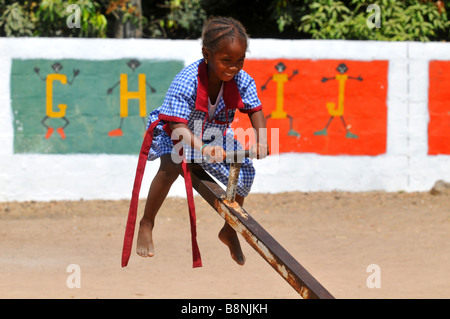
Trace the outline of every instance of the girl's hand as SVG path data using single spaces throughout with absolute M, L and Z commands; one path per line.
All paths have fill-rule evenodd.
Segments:
M 266 157 L 269 153 L 268 145 L 266 144 L 261 144 L 260 143 L 252 145 L 251 149 L 251 153 L 254 154 L 256 154 L 256 158 L 258 159 L 262 159 Z
M 222 147 L 218 146 L 211 146 L 209 145 L 204 147 L 202 151 L 202 155 L 206 157 L 208 162 L 211 163 L 215 163 L 224 162 L 226 158 L 226 153 L 224 149 Z

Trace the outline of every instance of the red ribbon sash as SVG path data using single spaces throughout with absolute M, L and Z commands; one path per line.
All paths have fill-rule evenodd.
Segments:
M 135 229 L 137 215 L 137 211 L 141 186 L 146 164 L 148 159 L 148 154 L 152 143 L 154 130 L 157 125 L 159 124 L 160 120 L 157 120 L 150 125 L 145 135 L 142 145 L 139 157 L 132 194 L 124 239 L 122 255 L 122 267 L 127 267 L 131 253 Z M 196 219 L 195 208 L 192 185 L 191 175 L 185 158 L 183 157 L 182 167 L 184 176 L 188 203 L 190 220 L 192 249 L 193 255 L 193 268 L 200 267 L 202 266 L 201 257 L 196 238 Z M 168 134 L 170 130 L 168 123 L 164 127 Z M 175 145 L 180 141 L 174 141 Z

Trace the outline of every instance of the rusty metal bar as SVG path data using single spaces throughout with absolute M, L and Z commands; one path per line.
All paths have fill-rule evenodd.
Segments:
M 237 190 L 237 187 L 239 176 L 241 165 L 241 163 L 231 163 L 230 166 L 229 177 L 226 192 L 226 200 L 229 202 L 234 202 Z
M 231 202 L 226 199 L 226 193 L 198 164 L 190 164 L 193 186 L 196 190 L 228 223 L 234 229 L 243 236 L 246 240 L 304 299 L 335 299 L 303 266 L 302 266 L 264 229 L 235 201 Z

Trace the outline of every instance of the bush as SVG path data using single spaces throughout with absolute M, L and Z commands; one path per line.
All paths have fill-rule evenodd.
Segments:
M 448 40 L 450 25 L 445 8 L 444 1 L 421 1 L 411 0 L 399 1 L 391 0 L 369 1 L 354 0 L 350 1 L 315 0 L 300 1 L 274 0 L 277 11 L 276 19 L 280 32 L 283 32 L 283 28 L 288 25 L 293 25 L 299 33 L 303 33 L 314 39 L 333 39 L 401 41 L 429 41 Z M 367 12 L 368 7 L 373 3 L 379 6 L 380 12 L 381 24 L 379 28 L 369 27 L 367 22 L 373 22 L 374 11 Z
M 450 1 L 412 0 L 397 1 L 393 0 L 364 1 L 360 0 L 339 1 L 327 0 L 257 0 L 250 1 L 234 0 L 132 0 L 64 0 L 14 1 L 0 0 L 0 36 L 125 37 L 131 36 L 153 38 L 164 38 L 193 39 L 200 37 L 203 23 L 207 17 L 214 15 L 231 16 L 243 22 L 252 38 L 332 39 L 402 41 L 448 41 L 450 29 L 450 22 L 446 16 Z M 70 14 L 66 10 L 69 4 L 77 4 L 81 9 L 81 28 L 68 28 L 66 21 Z M 373 2 L 380 10 L 380 24 L 378 28 L 370 24 L 374 21 L 375 11 L 366 11 Z M 139 32 L 115 32 L 126 28 L 139 30 Z
M 66 37 L 74 36 L 81 37 L 106 37 L 107 22 L 105 16 L 99 12 L 100 4 L 92 1 L 84 0 L 71 0 L 67 1 L 59 0 L 43 0 L 38 3 L 34 1 L 22 1 L 22 4 L 15 2 L 9 4 L 4 0 L 0 0 L 0 35 L 9 37 L 20 36 Z M 71 14 L 67 9 L 71 3 L 77 5 L 82 9 L 81 11 L 80 28 L 70 28 L 67 24 L 67 20 Z

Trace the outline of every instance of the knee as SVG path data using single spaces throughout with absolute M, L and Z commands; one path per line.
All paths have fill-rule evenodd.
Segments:
M 161 182 L 168 183 L 172 184 L 178 178 L 180 171 L 177 165 L 162 165 L 159 170 L 157 175 L 161 178 Z

